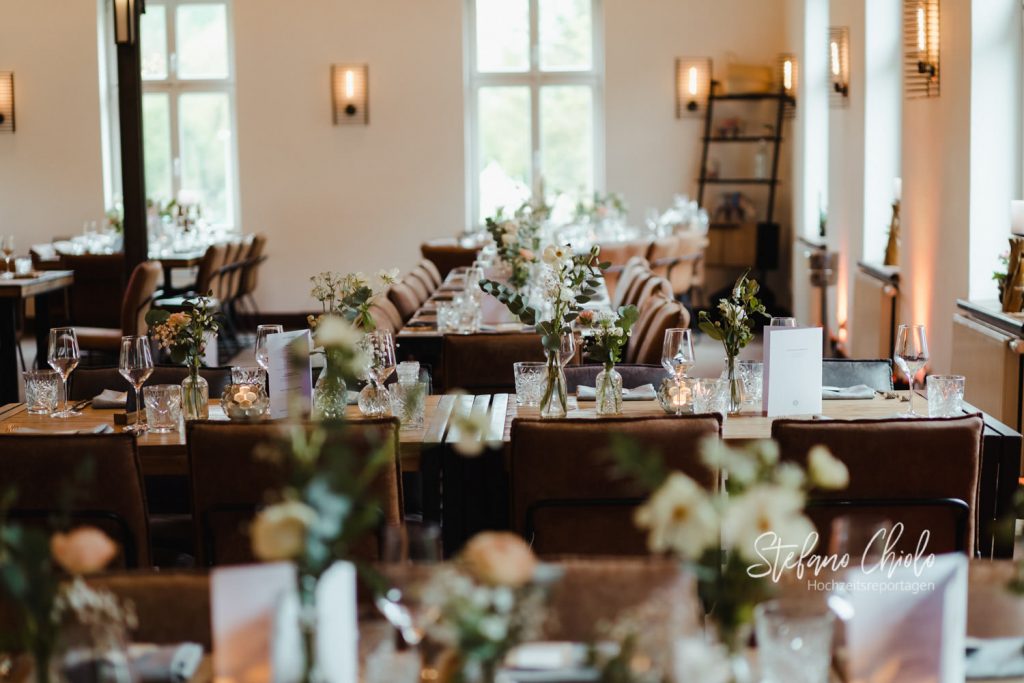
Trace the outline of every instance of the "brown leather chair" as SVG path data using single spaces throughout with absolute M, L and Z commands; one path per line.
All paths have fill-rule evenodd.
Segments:
M 443 278 L 435 263 L 427 259 L 422 259 L 418 265 L 418 268 L 422 268 L 429 276 L 432 284 L 432 289 L 437 289 L 443 282 Z
M 410 279 L 418 280 L 423 286 L 427 294 L 427 298 L 437 289 L 437 285 L 434 284 L 433 276 L 430 271 L 420 266 L 418 266 L 410 271 L 409 275 Z
M 703 254 L 707 244 L 707 238 L 699 235 L 672 235 L 655 240 L 648 251 L 647 258 L 655 275 L 662 277 L 669 281 L 675 298 L 686 296 L 693 298 L 696 288 L 702 287 Z
M 278 442 L 287 435 L 283 425 L 271 422 L 253 423 L 235 423 L 219 421 L 195 421 L 188 424 L 189 467 L 193 494 L 193 519 L 199 564 L 209 566 L 249 562 L 253 561 L 248 528 L 256 513 L 287 481 L 286 466 L 254 454 L 257 445 Z M 353 451 L 356 458 L 366 458 L 379 447 L 392 449 L 392 457 L 388 465 L 379 473 L 373 487 L 382 509 L 382 524 L 393 527 L 401 526 L 403 506 L 397 418 L 349 422 L 340 437 Z M 379 559 L 379 547 L 372 538 L 360 552 L 362 559 Z
M 69 376 L 68 397 L 70 401 L 78 401 L 95 397 L 107 388 L 119 391 L 126 391 L 128 395 L 128 410 L 134 410 L 134 391 L 121 375 L 117 367 L 79 367 Z M 202 367 L 199 372 L 201 376 L 208 381 L 210 399 L 218 399 L 231 383 L 231 367 Z M 180 384 L 188 376 L 188 369 L 184 366 L 157 366 L 143 386 L 151 386 L 165 384 Z
M 678 417 L 623 417 L 598 420 L 558 419 L 515 419 L 511 428 L 511 487 L 513 528 L 533 544 L 534 551 L 541 555 L 647 555 L 646 534 L 634 527 L 633 512 L 650 493 L 635 482 L 617 475 L 607 453 L 613 434 L 629 437 L 646 448 L 660 450 L 670 469 L 684 472 L 710 491 L 718 486 L 718 473 L 706 467 L 700 460 L 697 447 L 701 439 L 721 435 L 721 418 L 715 414 Z
M 601 262 L 608 262 L 612 265 L 604 271 L 604 279 L 610 296 L 614 297 L 617 291 L 618 283 L 627 263 L 634 257 L 644 257 L 649 249 L 650 241 L 645 239 L 626 242 L 615 242 L 600 245 L 600 253 L 599 258 Z
M 624 388 L 634 388 L 648 384 L 652 384 L 656 389 L 660 386 L 661 380 L 668 376 L 667 372 L 662 366 L 654 364 L 629 364 L 623 363 L 615 366 L 616 371 L 621 375 Z M 604 369 L 602 364 L 587 364 L 566 367 L 564 371 L 566 377 L 567 391 L 571 394 L 575 393 L 580 386 L 594 387 L 597 375 Z
M 615 294 L 611 299 L 613 308 L 617 308 L 622 305 L 633 303 L 637 300 L 641 288 L 652 275 L 649 265 L 645 259 L 638 257 L 630 261 L 623 273 L 622 277 L 616 288 Z
M 110 573 L 88 577 L 86 581 L 90 586 L 108 591 L 134 605 L 138 626 L 132 630 L 133 641 L 163 645 L 174 645 L 185 642 L 194 642 L 202 645 L 208 654 L 213 649 L 210 615 L 210 581 L 207 572 L 191 571 L 163 571 Z
M 628 363 L 651 364 L 659 363 L 661 359 L 665 331 L 672 328 L 685 328 L 689 326 L 690 319 L 688 311 L 681 303 L 659 295 L 651 298 L 641 308 L 641 315 L 636 324 L 624 353 L 624 361 Z
M 477 394 L 492 393 L 515 393 L 514 363 L 522 361 L 544 361 L 544 355 L 539 336 L 535 334 L 503 334 L 445 335 L 443 344 L 442 391 L 449 392 L 457 389 Z
M 895 523 L 903 522 L 905 530 L 897 548 L 912 554 L 923 531 L 929 530 L 930 536 L 926 551 L 936 553 L 958 551 L 974 554 L 983 421 L 979 414 L 955 418 L 809 421 L 805 420 L 775 420 L 771 435 L 779 443 L 782 459 L 806 463 L 808 451 L 815 445 L 826 445 L 850 470 L 850 483 L 846 490 L 813 493 L 810 514 L 821 535 L 820 548 L 828 548 L 832 520 L 846 513 L 853 518 L 884 517 Z
M 90 525 L 98 527 L 120 545 L 117 566 L 135 568 L 151 566 L 150 535 L 145 494 L 135 438 L 128 434 L 78 434 L 68 435 L 0 434 L 0 491 L 16 488 L 17 497 L 12 510 L 12 518 L 43 524 L 53 515 L 63 512 L 60 501 L 67 494 L 71 494 L 67 505 L 71 526 Z M 75 480 L 83 466 L 91 468 L 91 475 L 82 482 Z
M 422 243 L 420 248 L 422 257 L 434 263 L 442 279 L 446 278 L 449 272 L 454 268 L 471 266 L 477 257 L 478 247 L 461 247 L 455 238 L 441 238 Z
M 152 305 L 152 299 L 162 277 L 162 270 L 158 261 L 145 261 L 137 266 L 133 271 L 121 303 L 119 328 L 106 328 L 75 326 L 77 337 L 81 351 L 91 351 L 118 354 L 122 336 L 146 334 L 147 328 L 144 317 Z
M 650 298 L 656 296 L 661 296 L 667 299 L 674 299 L 670 283 L 665 279 L 650 273 L 643 277 L 637 280 L 623 302 L 623 306 L 631 304 L 640 307 Z
M 416 275 L 415 272 L 411 272 L 402 279 L 401 283 L 406 285 L 414 292 L 417 303 L 417 307 L 421 306 L 430 298 L 430 291 L 424 278 Z
M 396 332 L 402 328 L 404 321 L 401 314 L 398 309 L 386 295 L 376 297 L 371 308 L 371 313 L 375 321 L 379 326 L 386 322 L 388 327 Z
M 59 268 L 75 271 L 74 282 L 69 291 L 69 315 L 71 323 L 76 326 L 103 328 L 115 328 L 122 324 L 121 311 L 112 303 L 122 301 L 126 292 L 125 263 L 123 252 L 115 254 L 103 254 L 61 255 Z
M 416 291 L 405 282 L 403 281 L 394 284 L 388 290 L 387 297 L 399 312 L 403 323 L 408 321 L 416 312 L 421 307 L 422 303 Z
M 250 248 L 245 263 L 241 272 L 241 281 L 238 296 L 239 302 L 246 302 L 251 312 L 259 312 L 253 296 L 258 284 L 258 276 L 261 265 L 266 259 L 265 253 L 267 238 L 264 234 L 258 233 L 253 236 Z

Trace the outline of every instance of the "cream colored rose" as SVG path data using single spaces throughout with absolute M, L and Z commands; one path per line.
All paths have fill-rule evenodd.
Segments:
M 544 250 L 542 256 L 543 262 L 550 265 L 556 263 L 558 259 L 556 248 L 554 245 L 548 245 Z
M 498 586 L 519 587 L 526 584 L 533 578 L 538 562 L 531 549 L 518 535 L 507 532 L 482 532 L 473 537 L 466 545 L 461 554 L 461 561 L 480 582 Z
M 808 472 L 812 483 L 817 487 L 828 490 L 846 489 L 849 483 L 849 473 L 845 464 L 833 456 L 825 446 L 818 445 L 811 448 L 808 454 Z
M 316 520 L 316 512 L 306 504 L 295 501 L 288 501 L 265 508 L 257 516 L 250 528 L 253 551 L 257 558 L 264 561 L 276 561 L 293 559 L 301 555 L 305 546 L 307 530 Z
M 685 559 L 697 560 L 707 548 L 718 545 L 718 516 L 708 493 L 689 477 L 679 472 L 674 472 L 635 514 L 635 522 L 641 528 L 649 530 L 648 547 L 652 552 L 659 553 L 670 551 Z
M 765 539 L 778 539 L 785 544 L 792 544 L 802 549 L 816 529 L 803 513 L 804 499 L 802 492 L 774 484 L 758 484 L 739 496 L 730 498 L 722 519 L 722 542 L 725 549 L 737 551 L 741 556 L 751 560 L 758 560 L 757 547 Z
M 362 335 L 359 331 L 341 317 L 334 315 L 325 315 L 320 318 L 316 328 L 315 340 L 317 344 L 326 348 L 347 348 L 356 349 L 361 340 Z
M 109 537 L 97 528 L 87 526 L 78 528 L 68 533 L 57 533 L 52 536 L 50 542 L 51 555 L 56 563 L 68 573 L 74 575 L 81 575 L 95 573 L 105 568 L 117 553 L 117 546 Z

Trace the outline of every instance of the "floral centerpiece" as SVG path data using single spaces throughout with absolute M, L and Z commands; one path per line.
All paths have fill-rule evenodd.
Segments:
M 539 638 L 546 616 L 544 606 L 546 595 L 545 584 L 539 571 L 541 566 L 527 544 L 517 535 L 506 532 L 482 532 L 469 541 L 454 564 L 438 570 L 423 591 L 425 607 L 440 616 L 428 630 L 427 637 L 446 648 L 445 664 L 442 668 L 441 680 L 462 683 L 492 683 L 496 669 L 514 646 L 526 640 Z
M 600 312 L 582 311 L 577 322 L 585 328 L 584 335 L 584 349 L 590 360 L 601 363 L 604 369 L 596 376 L 595 386 L 596 413 L 600 415 L 616 415 L 622 412 L 622 377 L 615 369 L 615 364 L 621 361 L 633 327 L 639 316 L 637 308 L 632 305 L 620 307 L 617 312 Z
M 542 261 L 544 268 L 538 285 L 550 313 L 541 314 L 538 310 L 528 305 L 524 297 L 508 285 L 489 280 L 479 282 L 483 291 L 494 296 L 526 325 L 533 325 L 540 335 L 546 358 L 547 371 L 540 407 L 541 417 L 564 417 L 567 413 L 568 398 L 563 367 L 571 358 L 575 351 L 572 327 L 583 308 L 596 294 L 600 272 L 611 264 L 598 262 L 599 246 L 593 246 L 589 252 L 574 255 L 569 247 L 550 245 L 543 252 Z
M 622 194 L 612 192 L 606 193 L 594 192 L 590 203 L 581 200 L 576 204 L 576 221 L 588 221 L 592 223 L 598 223 L 610 219 L 623 219 L 629 211 Z
M 530 276 L 530 265 L 536 261 L 535 253 L 539 248 L 539 225 L 533 212 L 529 210 L 528 205 L 523 205 L 511 219 L 505 219 L 500 211 L 497 215 L 486 219 L 486 229 L 495 244 L 500 261 L 509 268 L 508 284 L 518 291 L 527 284 Z
M 339 419 L 343 417 L 347 404 L 347 388 L 349 382 L 355 382 L 357 377 L 363 372 L 368 362 L 363 347 L 363 336 L 361 332 L 337 315 L 328 314 L 320 316 L 314 329 L 315 352 L 324 355 L 325 365 L 313 391 L 313 408 L 315 416 L 323 420 Z
M 399 269 L 379 270 L 373 280 L 368 279 L 363 273 L 340 274 L 331 272 L 323 272 L 310 278 L 312 285 L 311 296 L 321 304 L 324 314 L 338 315 L 364 331 L 370 332 L 376 329 L 376 323 L 371 314 L 370 309 L 374 301 L 398 280 Z M 309 316 L 308 321 L 311 328 L 315 329 L 320 317 Z
M 737 374 L 736 360 L 741 350 L 747 346 L 754 338 L 754 316 L 758 315 L 767 318 L 764 306 L 757 297 L 759 286 L 756 280 L 750 280 L 745 272 L 735 283 L 729 298 L 720 299 L 718 306 L 719 319 L 713 321 L 707 312 L 701 311 L 699 315 L 699 329 L 713 339 L 721 341 L 725 350 L 727 362 L 727 376 L 730 388 L 729 412 L 739 412 L 742 402 L 742 383 Z
M 185 420 L 207 419 L 209 408 L 209 383 L 198 373 L 206 348 L 207 336 L 217 333 L 219 325 L 209 308 L 209 296 L 184 300 L 182 311 L 172 312 L 161 309 L 152 309 L 144 316 L 151 335 L 161 347 L 169 351 L 172 362 L 187 365 L 188 375 L 182 383 L 182 401 Z
M 724 470 L 729 474 L 723 492 L 711 494 L 683 472 L 667 472 L 660 454 L 641 451 L 633 441 L 618 439 L 613 451 L 618 466 L 655 491 L 635 515 L 636 525 L 648 531 L 648 547 L 652 552 L 673 554 L 693 570 L 697 578 L 700 595 L 710 610 L 721 641 L 735 653 L 747 645 L 755 604 L 768 598 L 774 585 L 770 577 L 754 569 L 765 561 L 758 550 L 774 542 L 789 544 L 803 552 L 812 550 L 817 538 L 813 524 L 804 514 L 808 491 L 815 489 L 838 490 L 848 486 L 849 475 L 846 466 L 821 445 L 809 451 L 807 472 L 794 462 L 779 462 L 779 447 L 772 441 L 758 442 L 745 449 L 733 449 L 717 438 L 706 439 L 701 446 L 702 463 L 714 471 Z

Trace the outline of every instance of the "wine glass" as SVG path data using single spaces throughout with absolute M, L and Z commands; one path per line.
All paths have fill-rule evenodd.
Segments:
M 925 326 L 920 324 L 907 325 L 902 323 L 897 329 L 894 353 L 894 359 L 897 365 L 907 378 L 909 386 L 909 407 L 906 413 L 901 414 L 905 417 L 921 417 L 913 408 L 913 400 L 916 374 L 926 366 L 930 357 L 926 337 Z
M 257 327 L 255 343 L 255 358 L 256 362 L 260 367 L 269 372 L 269 352 L 267 346 L 267 338 L 269 335 L 283 333 L 283 326 L 279 324 L 262 324 Z
M 440 615 L 437 606 L 429 603 L 424 598 L 437 564 L 441 559 L 441 528 L 434 524 L 396 526 L 384 528 L 383 562 L 392 565 L 404 565 L 400 573 L 394 577 L 395 584 L 378 595 L 375 602 L 379 610 L 398 632 L 404 642 L 414 648 L 418 648 L 424 637 L 427 629 Z
M 574 334 L 566 334 L 561 337 L 559 352 L 559 360 L 560 364 L 563 368 L 575 357 L 576 351 L 576 343 Z
M 769 323 L 770 328 L 771 327 L 797 328 L 797 323 L 796 318 L 792 317 L 772 317 Z
M 684 328 L 670 328 L 665 331 L 663 343 L 662 366 L 673 375 L 678 383 L 685 377 L 688 371 L 695 363 L 695 355 L 692 340 L 692 333 L 690 329 Z
M 61 389 L 62 401 L 61 410 L 53 413 L 50 417 L 59 418 L 67 418 L 80 415 L 82 413 L 68 409 L 67 382 L 68 378 L 80 361 L 80 352 L 76 333 L 74 328 L 68 327 L 57 327 L 50 330 L 49 334 L 48 357 L 48 363 L 57 373 L 61 379 Z
M 7 235 L 0 238 L 0 251 L 2 251 L 4 257 L 5 269 L 2 277 L 6 279 L 12 278 L 14 276 L 10 269 L 10 260 L 15 250 L 15 239 L 13 235 Z
M 119 373 L 135 388 L 135 402 L 137 418 L 135 424 L 126 427 L 125 431 L 141 434 L 147 431 L 148 427 L 141 399 L 141 390 L 142 386 L 152 373 L 154 368 L 149 339 L 147 336 L 123 336 L 121 342 L 119 361 Z
M 370 360 L 369 376 L 373 384 L 380 388 L 395 369 L 397 365 L 394 340 L 391 332 L 387 330 L 377 330 L 366 334 L 367 349 Z

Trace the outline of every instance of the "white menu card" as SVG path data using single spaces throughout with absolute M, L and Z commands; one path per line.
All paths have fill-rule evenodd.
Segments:
M 290 397 L 296 394 L 302 398 L 307 406 L 311 405 L 312 387 L 311 360 L 307 354 L 305 363 L 299 364 L 289 357 L 289 348 L 296 340 L 305 338 L 310 351 L 312 351 L 312 338 L 309 329 L 267 335 L 268 360 L 268 381 L 270 389 L 270 416 L 275 419 L 287 417 Z
M 850 679 L 854 683 L 885 683 L 891 681 L 902 683 L 962 683 L 965 678 L 965 650 L 967 607 L 967 581 L 968 563 L 965 554 L 934 555 L 934 563 L 928 566 L 926 556 L 920 557 L 914 566 L 875 566 L 850 572 L 846 578 L 852 588 L 845 596 L 853 610 L 853 617 L 846 625 Z
M 215 332 L 206 331 L 203 335 L 205 344 L 202 362 L 206 367 L 216 367 L 219 365 L 218 342 L 218 336 Z
M 816 415 L 822 413 L 822 354 L 823 328 L 802 328 L 764 327 L 763 390 L 763 407 L 768 417 L 808 415 Z

